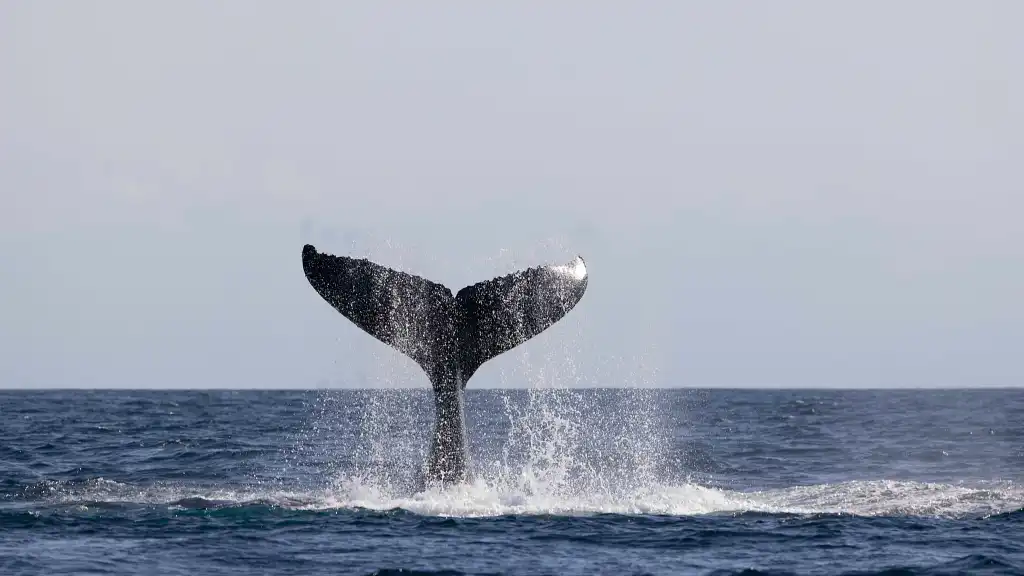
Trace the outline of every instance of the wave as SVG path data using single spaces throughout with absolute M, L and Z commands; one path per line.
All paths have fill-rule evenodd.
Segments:
M 525 484 L 511 485 L 484 479 L 445 489 L 432 489 L 410 494 L 400 494 L 361 478 L 344 478 L 328 489 L 285 489 L 275 486 L 208 487 L 166 483 L 139 486 L 98 478 L 80 482 L 46 481 L 24 487 L 17 498 L 7 500 L 3 508 L 31 509 L 40 505 L 99 509 L 119 505 L 165 506 L 172 509 L 209 509 L 262 506 L 292 510 L 319 511 L 339 510 L 402 511 L 424 516 L 473 518 L 511 516 L 582 516 L 606 514 L 636 516 L 690 516 L 720 514 L 842 515 L 864 517 L 918 517 L 967 518 L 990 517 L 1024 511 L 1024 487 L 1008 482 L 972 486 L 887 480 L 854 481 L 750 492 L 728 490 L 689 483 L 674 485 L 655 485 L 627 490 L 605 489 L 573 493 Z
M 1002 557 L 973 554 L 948 562 L 941 562 L 928 566 L 901 566 L 872 571 L 840 572 L 845 576 L 922 576 L 941 575 L 953 573 L 960 574 L 993 573 L 1018 573 L 1022 567 Z M 382 569 L 370 572 L 368 576 L 463 576 L 465 572 L 449 570 L 429 571 L 400 568 Z M 772 576 L 791 573 L 776 571 L 764 571 L 751 568 L 738 570 L 716 570 L 708 572 L 708 576 Z
M 846 571 L 838 573 L 844 576 L 934 576 L 953 574 L 994 574 L 1019 573 L 1021 569 L 1020 565 L 1012 563 L 1005 558 L 980 554 L 972 554 L 947 562 L 939 562 L 931 565 L 919 566 L 912 565 L 891 567 L 880 570 L 858 571 Z M 791 574 L 787 572 L 764 571 L 748 568 L 741 570 L 718 570 L 709 572 L 707 576 L 764 576 L 784 574 Z M 410 572 L 391 572 L 395 574 L 407 574 Z

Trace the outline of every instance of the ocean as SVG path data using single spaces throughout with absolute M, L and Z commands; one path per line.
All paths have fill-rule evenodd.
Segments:
M 429 390 L 205 391 L 0 391 L 0 574 L 159 574 L 163 575 L 250 574 L 551 574 L 1024 574 L 1024 390 L 756 390 L 556 389 L 469 390 L 466 397 L 473 477 L 466 486 L 415 492 L 434 414 Z

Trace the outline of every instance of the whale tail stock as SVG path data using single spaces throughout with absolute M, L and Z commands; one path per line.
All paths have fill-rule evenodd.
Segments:
M 469 379 L 484 362 L 509 350 L 539 334 L 567 314 L 584 295 L 588 278 L 584 260 L 578 256 L 567 265 L 534 267 L 465 287 L 455 295 L 445 286 L 408 273 L 397 271 L 366 260 L 319 253 L 312 245 L 305 245 L 302 254 L 304 272 L 312 287 L 334 308 L 364 331 L 413 359 L 428 374 L 436 393 L 456 382 L 464 388 Z

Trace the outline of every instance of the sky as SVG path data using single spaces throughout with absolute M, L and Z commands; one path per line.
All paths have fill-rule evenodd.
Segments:
M 347 323 L 308 286 L 301 269 L 301 246 L 372 259 L 459 288 L 518 268 L 585 257 L 590 274 L 588 293 L 566 318 L 530 342 L 485 364 L 471 387 L 572 386 L 747 387 L 957 387 L 1024 386 L 1024 95 L 1023 3 L 982 1 L 816 2 L 563 1 L 472 2 L 62 1 L 0 4 L 0 387 L 279 388 L 427 386 L 416 365 Z

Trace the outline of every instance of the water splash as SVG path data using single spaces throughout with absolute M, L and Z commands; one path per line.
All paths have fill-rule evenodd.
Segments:
M 564 389 L 592 386 L 597 382 L 582 382 L 576 361 L 584 335 L 579 324 L 570 317 L 538 336 L 483 366 L 469 387 L 499 380 L 505 388 L 525 387 L 525 398 L 514 392 L 504 394 L 504 426 L 498 426 L 500 438 L 477 439 L 481 431 L 470 425 L 471 474 L 489 485 L 515 489 L 528 494 L 571 496 L 587 493 L 618 494 L 663 482 L 669 433 L 652 392 L 633 391 L 612 405 L 594 405 L 595 397 L 564 394 Z M 327 421 L 323 428 L 339 435 L 358 418 L 358 435 L 349 453 L 329 455 L 334 483 L 354 479 L 383 493 L 397 495 L 418 485 L 434 414 L 432 403 L 423 401 L 418 390 L 397 391 L 411 383 L 426 390 L 424 374 L 408 359 L 365 338 L 358 346 L 373 346 L 372 354 L 354 357 L 373 359 L 367 379 L 359 382 L 388 392 L 368 393 L 355 412 L 335 413 L 322 409 L 317 419 Z M 521 268 L 517 263 L 524 255 L 502 250 L 495 258 L 488 259 L 492 277 Z M 379 242 L 373 258 L 389 263 L 404 261 L 404 250 L 392 241 Z M 547 261 L 554 252 L 567 252 L 556 238 L 533 250 L 547 256 L 525 254 L 534 261 Z M 651 380 L 641 361 L 633 372 L 636 380 Z M 336 450 L 337 440 L 327 439 L 328 452 Z M 617 382 L 613 385 L 635 387 L 637 382 Z M 466 419 L 472 421 L 475 416 L 470 405 Z M 334 402 L 336 411 L 346 412 Z

